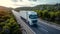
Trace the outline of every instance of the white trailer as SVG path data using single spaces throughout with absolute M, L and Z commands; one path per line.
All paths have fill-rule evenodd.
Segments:
M 26 21 L 26 23 L 27 21 L 29 25 L 36 25 L 38 21 L 38 17 L 36 12 L 32 11 L 20 11 L 19 13 L 21 18 L 25 19 Z

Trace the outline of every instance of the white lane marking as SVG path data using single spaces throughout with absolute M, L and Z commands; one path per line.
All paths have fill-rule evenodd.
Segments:
M 42 28 L 39 28 L 42 30 L 48 32 L 48 31 Z

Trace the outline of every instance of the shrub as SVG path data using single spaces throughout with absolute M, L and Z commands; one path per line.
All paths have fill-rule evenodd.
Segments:
M 11 12 L 10 10 L 10 12 L 6 11 L 0 11 L 0 21 L 1 19 L 0 24 L 0 29 L 2 28 L 2 30 L 0 30 L 0 33 L 1 34 L 22 34 L 22 32 L 19 27 L 19 26 Z

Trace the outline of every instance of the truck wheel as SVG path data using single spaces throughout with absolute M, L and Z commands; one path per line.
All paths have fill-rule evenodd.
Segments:
M 30 25 L 29 21 L 27 21 L 27 24 Z
M 27 21 L 27 22 L 29 26 L 29 21 Z
M 33 26 L 31 25 L 33 24 L 29 23 L 30 26 Z

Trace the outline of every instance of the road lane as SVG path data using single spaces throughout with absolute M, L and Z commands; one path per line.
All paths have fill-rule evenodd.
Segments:
M 47 25 L 42 23 L 43 22 L 38 21 L 40 22 L 38 23 L 40 26 L 42 28 L 48 31 L 47 33 L 52 34 L 60 34 L 60 30 Z
M 23 22 L 25 23 L 37 34 L 60 34 L 60 30 L 57 29 L 52 27 L 45 24 L 44 23 L 46 22 L 42 23 L 44 21 L 40 21 L 36 24 L 38 24 L 38 27 L 32 27 L 29 25 L 27 24 L 29 23 Z M 22 19 L 19 19 L 20 17 L 18 12 L 18 15 L 16 13 L 14 14 L 18 16 L 17 18 L 20 20 Z

